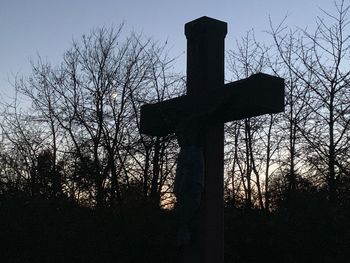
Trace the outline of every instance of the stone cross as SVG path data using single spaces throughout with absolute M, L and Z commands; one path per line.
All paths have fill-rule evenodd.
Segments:
M 142 133 L 155 136 L 164 136 L 174 132 L 178 123 L 189 116 L 201 118 L 205 123 L 204 155 L 205 161 L 205 188 L 202 199 L 200 224 L 199 251 L 200 262 L 211 263 L 224 263 L 224 214 L 223 191 L 224 141 L 224 122 L 242 119 L 260 115 L 280 112 L 284 110 L 284 80 L 280 78 L 261 73 L 256 74 L 249 77 L 232 83 L 224 84 L 224 41 L 227 31 L 227 23 L 207 17 L 202 17 L 185 24 L 185 34 L 187 38 L 187 94 L 173 99 L 153 104 L 146 104 L 141 107 L 141 113 L 140 128 Z

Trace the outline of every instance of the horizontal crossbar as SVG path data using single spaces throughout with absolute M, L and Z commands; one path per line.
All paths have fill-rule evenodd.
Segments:
M 146 104 L 141 106 L 140 127 L 141 133 L 156 136 L 164 136 L 174 132 L 178 123 L 184 120 L 197 119 L 209 124 L 212 122 L 226 122 L 267 114 L 277 113 L 284 111 L 284 79 L 266 74 L 262 73 L 258 73 L 244 79 L 223 85 L 223 87 L 206 91 L 198 95 L 187 95 L 153 104 Z

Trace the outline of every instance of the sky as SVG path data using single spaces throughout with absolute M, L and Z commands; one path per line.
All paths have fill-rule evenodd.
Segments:
M 175 57 L 180 56 L 176 66 L 179 71 L 185 72 L 186 39 L 184 35 L 184 24 L 202 16 L 208 16 L 228 23 L 228 34 L 226 38 L 226 47 L 230 48 L 236 40 L 244 36 L 248 30 L 253 29 L 259 41 L 269 41 L 269 36 L 265 31 L 269 29 L 269 16 L 276 26 L 287 16 L 286 25 L 293 27 L 312 27 L 315 23 L 316 16 L 321 14 L 320 8 L 327 10 L 333 10 L 334 5 L 332 0 L 190 0 L 0 0 L 0 95 L 7 100 L 14 95 L 13 81 L 15 76 L 29 76 L 31 71 L 30 60 L 36 61 L 39 56 L 55 65 L 59 64 L 63 54 L 71 45 L 73 39 L 78 40 L 83 34 L 87 35 L 93 28 L 117 26 L 124 22 L 125 26 L 124 32 L 141 32 L 146 36 L 161 41 L 167 41 L 171 49 L 169 54 Z

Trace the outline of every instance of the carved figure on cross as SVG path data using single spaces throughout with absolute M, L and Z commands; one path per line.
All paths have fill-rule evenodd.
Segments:
M 174 192 L 176 199 L 176 204 L 177 234 L 176 243 L 178 247 L 186 246 L 190 244 L 192 238 L 192 234 L 190 228 L 191 222 L 195 216 L 200 206 L 201 202 L 202 194 L 204 190 L 204 149 L 203 126 L 197 119 L 186 119 L 178 124 L 175 132 L 180 150 L 177 160 L 176 175 L 174 185 Z

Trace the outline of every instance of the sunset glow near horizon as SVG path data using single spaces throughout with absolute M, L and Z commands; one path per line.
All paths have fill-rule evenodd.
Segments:
M 91 0 L 71 0 L 54 1 L 40 0 L 24 1 L 2 0 L 0 7 L 0 30 L 1 34 L 0 49 L 0 96 L 7 100 L 14 95 L 14 89 L 9 82 L 13 82 L 15 76 L 28 76 L 31 71 L 30 61 L 36 61 L 39 54 L 43 60 L 58 65 L 62 60 L 62 55 L 71 45 L 73 39 L 79 40 L 83 34 L 87 35 L 93 28 L 117 26 L 124 22 L 125 26 L 124 32 L 128 34 L 132 31 L 141 32 L 146 36 L 162 42 L 167 41 L 170 51 L 170 56 L 179 58 L 176 64 L 176 71 L 185 72 L 186 39 L 184 35 L 184 24 L 201 16 L 207 16 L 227 22 L 229 31 L 226 40 L 226 49 L 232 48 L 236 40 L 244 36 L 247 31 L 254 29 L 257 39 L 262 42 L 269 42 L 269 36 L 265 31 L 269 30 L 269 16 L 276 26 L 287 16 L 285 24 L 291 27 L 312 28 L 318 15 L 322 15 L 321 8 L 327 11 L 335 10 L 333 1 L 319 0 L 301 1 L 303 0 L 287 1 L 269 0 L 265 1 L 253 0 L 246 1 L 216 0 L 190 0 L 167 1 L 153 0 L 149 1 L 135 0 L 126 1 L 116 0 L 95 1 Z

